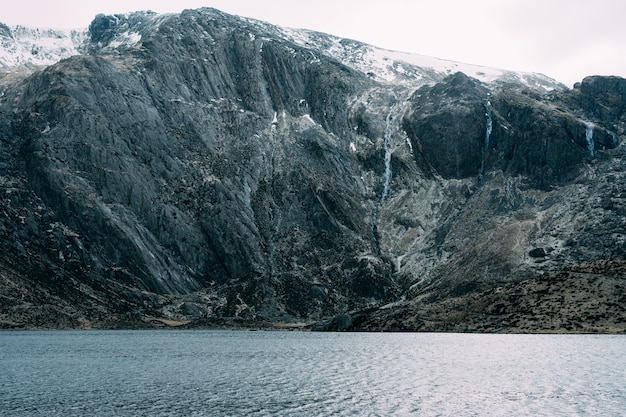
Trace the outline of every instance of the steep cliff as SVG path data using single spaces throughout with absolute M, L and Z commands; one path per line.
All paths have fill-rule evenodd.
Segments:
M 611 272 L 626 250 L 622 167 L 626 79 L 589 76 L 571 91 L 541 75 L 512 73 L 400 54 L 314 32 L 289 30 L 203 8 L 168 16 L 148 12 L 95 17 L 76 54 L 55 64 L 2 78 L 0 105 L 0 182 L 4 189 L 0 219 L 1 323 L 3 327 L 74 327 L 136 325 L 140 323 L 209 323 L 218 319 L 305 323 L 351 312 L 349 328 L 419 329 L 415 321 L 386 317 L 378 306 L 392 304 L 410 318 L 418 308 L 433 311 L 453 299 L 517 285 L 599 261 L 610 276 L 622 277 Z M 625 307 L 622 292 L 613 303 Z

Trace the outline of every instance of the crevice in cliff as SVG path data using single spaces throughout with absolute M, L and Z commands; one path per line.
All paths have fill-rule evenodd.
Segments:
M 489 149 L 490 137 L 492 131 L 493 125 L 491 114 L 491 103 L 488 97 L 485 107 L 486 125 L 486 129 L 482 148 L 481 157 L 481 163 L 479 173 L 479 182 L 482 183 L 485 170 L 485 162 L 487 153 Z
M 594 124 L 590 122 L 586 122 L 586 130 L 585 139 L 587 144 L 587 148 L 590 156 L 592 159 L 595 155 L 595 145 L 593 135 L 594 128 Z
M 372 217 L 372 221 L 370 225 L 370 234 L 373 252 L 377 258 L 387 265 L 388 269 L 388 276 L 391 283 L 397 288 L 400 288 L 393 276 L 393 264 L 387 257 L 383 255 L 379 239 L 378 224 L 380 213 L 386 201 L 390 191 L 391 181 L 393 175 L 391 161 L 392 148 L 391 146 L 392 124 L 395 120 L 398 109 L 398 102 L 392 103 L 392 105 L 386 117 L 385 124 L 385 129 L 383 137 L 384 161 L 383 186 L 379 201 L 375 207 Z M 393 94 L 394 101 L 397 101 L 397 97 Z

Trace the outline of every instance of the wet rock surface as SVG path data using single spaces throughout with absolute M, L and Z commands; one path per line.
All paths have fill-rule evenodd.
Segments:
M 626 80 L 614 77 L 588 77 L 573 89 L 511 80 L 511 75 L 487 83 L 460 73 L 448 75 L 428 69 L 429 79 L 406 79 L 385 82 L 340 61 L 315 46 L 298 43 L 273 26 L 203 8 L 169 16 L 150 13 L 95 17 L 82 53 L 27 75 L 1 78 L 0 123 L 0 328 L 299 326 L 316 322 L 315 330 L 619 331 L 625 305 L 619 289 L 623 286 L 626 233 L 624 154 Z

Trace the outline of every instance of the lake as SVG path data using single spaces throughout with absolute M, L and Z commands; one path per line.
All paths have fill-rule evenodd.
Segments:
M 321 333 L 274 331 L 148 330 L 142 331 L 50 331 L 0 332 L 0 416 L 407 416 L 521 416 L 624 415 L 626 408 L 626 336 L 590 335 L 501 335 L 402 333 Z

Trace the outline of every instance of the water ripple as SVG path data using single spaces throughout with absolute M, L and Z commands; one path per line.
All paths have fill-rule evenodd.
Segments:
M 626 369 L 622 356 L 626 349 L 626 339 L 622 336 L 568 336 L 417 334 L 357 334 L 221 331 L 87 331 L 83 332 L 0 332 L 0 416 L 315 416 L 328 415 L 351 416 L 401 416 L 412 415 L 465 416 L 620 415 L 626 407 Z

